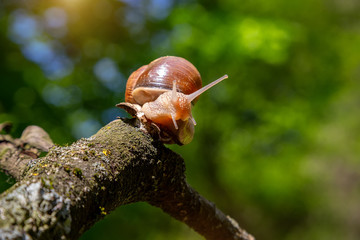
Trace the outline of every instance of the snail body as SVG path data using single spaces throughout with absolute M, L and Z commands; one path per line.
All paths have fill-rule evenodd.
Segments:
M 194 131 L 194 127 L 196 123 L 191 113 L 191 108 L 201 94 L 208 89 L 228 77 L 226 75 L 204 87 L 203 88 L 200 74 L 196 68 L 188 61 L 181 57 L 167 56 L 156 59 L 149 64 L 141 67 L 130 75 L 126 86 L 125 99 L 128 107 L 131 104 L 136 105 L 135 115 L 143 122 L 150 122 L 158 128 L 161 141 L 169 144 L 176 143 L 180 145 L 188 144 L 193 139 Z

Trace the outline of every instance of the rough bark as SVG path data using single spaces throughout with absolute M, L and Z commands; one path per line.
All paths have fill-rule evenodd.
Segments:
M 201 196 L 187 184 L 185 177 L 185 165 L 181 157 L 130 124 L 129 120 L 115 120 L 104 127 L 91 137 L 86 139 L 81 139 L 69 146 L 52 146 L 45 157 L 38 158 L 41 149 L 45 150 L 52 144 L 51 140 L 45 132 L 40 128 L 33 126 L 25 131 L 20 139 L 14 139 L 7 135 L 0 135 L 0 167 L 13 176 L 18 182 L 0 196 L 0 235 L 2 239 L 76 239 L 96 222 L 117 207 L 126 204 L 139 201 L 145 201 L 160 208 L 175 218 L 185 223 L 207 239 L 236 239 L 249 240 L 254 238 L 239 227 L 236 221 L 225 215 L 212 203 Z

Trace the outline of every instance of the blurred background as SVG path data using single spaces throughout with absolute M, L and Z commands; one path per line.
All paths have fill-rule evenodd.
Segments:
M 190 184 L 258 239 L 328 239 L 360 239 L 360 97 L 359 93 L 360 59 L 360 2 L 356 0 L 243 0 L 146 0 L 17 0 L 0 2 L 0 122 L 9 121 L 14 123 L 13 136 L 19 136 L 26 126 L 33 124 L 43 127 L 57 144 L 70 143 L 81 137 L 88 137 L 118 116 L 128 116 L 125 112 L 113 106 L 123 101 L 126 78 L 137 68 L 161 56 L 174 55 L 186 58 L 198 68 L 205 84 L 227 73 L 229 78 L 202 96 L 192 111 L 198 124 L 193 142 L 185 146 L 168 146 L 184 157 L 187 167 L 187 177 Z M 148 240 L 183 239 L 198 240 L 203 238 L 182 223 L 171 218 L 158 209 L 142 202 L 118 208 L 84 234 L 81 239 L 135 239 Z M 7 176 L 1 175 L 1 184 L 4 189 L 11 183 Z

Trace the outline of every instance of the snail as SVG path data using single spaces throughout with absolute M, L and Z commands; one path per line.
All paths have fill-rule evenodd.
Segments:
M 191 109 L 198 99 L 201 94 L 210 88 L 228 77 L 227 74 L 204 87 L 203 88 L 200 74 L 193 64 L 181 57 L 169 56 L 157 58 L 149 64 L 141 67 L 130 75 L 126 85 L 125 102 L 115 105 L 118 107 L 123 108 L 132 115 L 137 117 L 147 132 L 156 132 L 162 142 L 169 144 L 175 143 L 182 145 L 190 143 L 193 138 L 196 122 L 191 113 Z

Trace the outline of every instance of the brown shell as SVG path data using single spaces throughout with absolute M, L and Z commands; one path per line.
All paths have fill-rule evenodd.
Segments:
M 155 100 L 159 95 L 168 90 L 172 90 L 173 82 L 176 79 L 177 91 L 186 94 L 191 94 L 202 87 L 202 83 L 200 74 L 193 64 L 192 64 L 184 58 L 172 56 L 167 56 L 165 57 L 161 57 L 153 61 L 148 65 L 143 66 L 131 74 L 129 78 L 126 86 L 125 101 L 142 105 L 146 102 Z M 195 103 L 197 99 L 192 102 Z
M 126 85 L 125 98 L 125 102 L 135 103 L 132 97 L 132 92 L 135 87 L 137 80 L 142 73 L 146 69 L 148 65 L 144 65 L 132 73 L 129 77 Z

